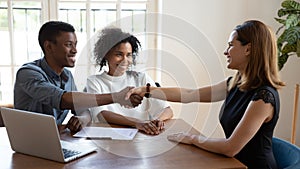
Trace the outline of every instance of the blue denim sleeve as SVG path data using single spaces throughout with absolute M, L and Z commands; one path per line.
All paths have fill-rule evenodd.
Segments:
M 28 103 L 31 99 L 32 103 L 33 101 L 37 101 L 42 104 L 47 105 L 49 105 L 54 108 L 59 109 L 60 109 L 60 105 L 61 99 L 62 96 L 65 91 L 58 86 L 56 86 L 54 82 L 51 82 L 51 81 L 43 71 L 33 70 L 34 69 L 23 68 L 18 71 L 16 79 L 15 88 L 15 101 L 22 104 L 22 101 L 25 105 L 26 101 Z

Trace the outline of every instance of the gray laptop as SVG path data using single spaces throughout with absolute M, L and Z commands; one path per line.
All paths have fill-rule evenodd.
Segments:
M 68 162 L 88 154 L 97 150 L 97 147 L 95 146 L 84 144 L 77 144 L 61 140 L 59 134 L 56 123 L 55 119 L 53 116 L 21 110 L 15 109 L 5 108 L 1 107 L 1 112 L 3 119 L 7 132 L 9 139 L 11 147 L 14 151 L 25 154 L 43 158 L 60 162 Z

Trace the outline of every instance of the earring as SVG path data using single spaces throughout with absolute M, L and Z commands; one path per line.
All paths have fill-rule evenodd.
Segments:
M 133 69 L 133 64 L 130 64 L 128 67 L 128 71 L 132 71 Z

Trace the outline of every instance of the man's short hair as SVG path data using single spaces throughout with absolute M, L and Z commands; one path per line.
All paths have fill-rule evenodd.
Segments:
M 44 23 L 40 29 L 39 32 L 38 38 L 39 44 L 43 52 L 45 53 L 44 46 L 43 46 L 45 41 L 52 41 L 50 42 L 56 43 L 56 37 L 62 32 L 75 32 L 75 30 L 73 26 L 71 24 L 60 21 L 50 21 L 45 23 Z

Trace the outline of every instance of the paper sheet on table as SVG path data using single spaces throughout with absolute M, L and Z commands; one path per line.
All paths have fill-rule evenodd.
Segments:
M 81 137 L 95 139 L 105 139 L 122 140 L 132 140 L 137 133 L 138 131 L 138 129 L 125 128 L 119 128 L 101 127 L 85 127 L 74 135 L 72 136 L 77 137 Z

